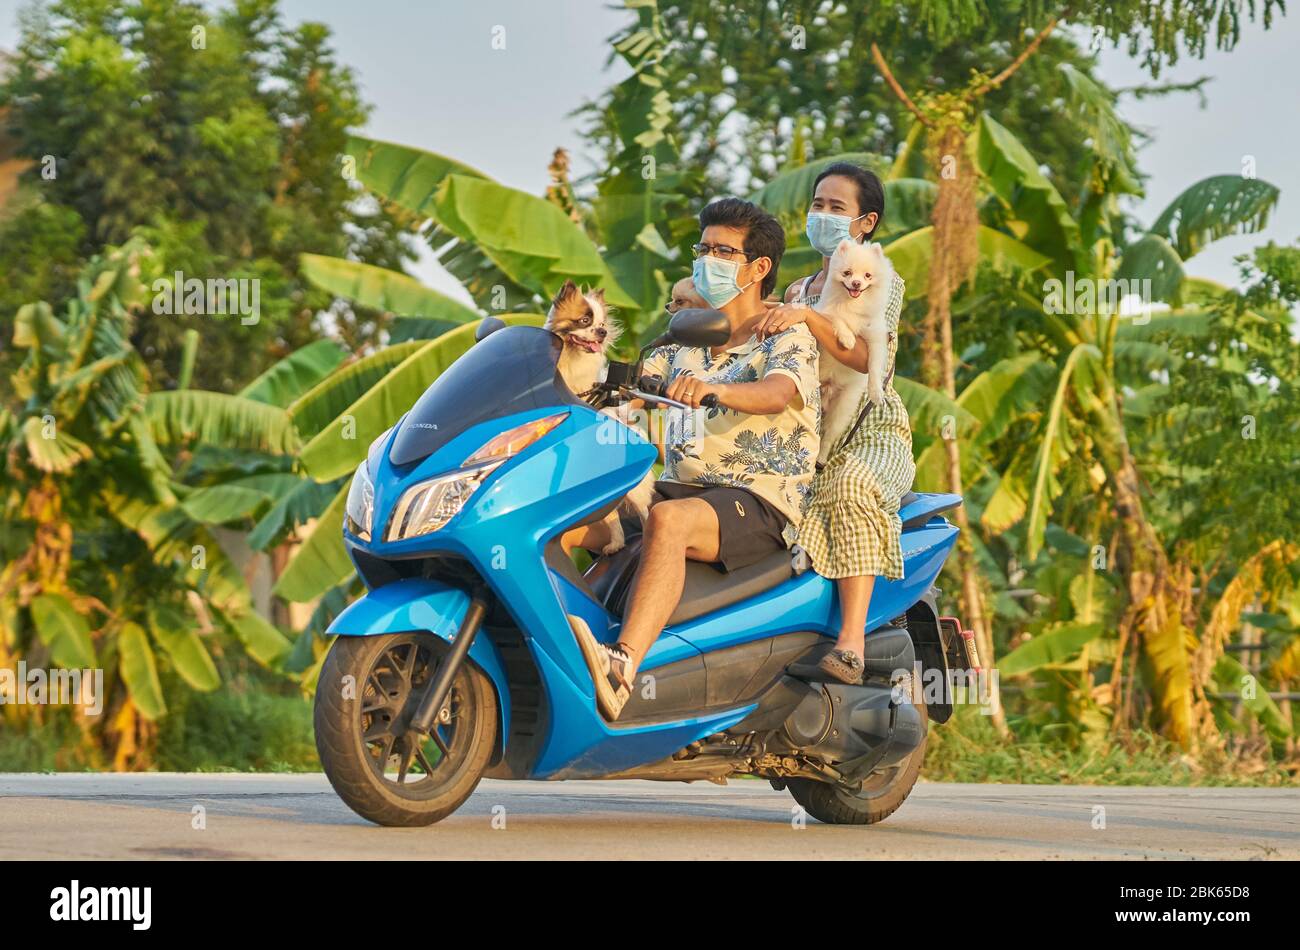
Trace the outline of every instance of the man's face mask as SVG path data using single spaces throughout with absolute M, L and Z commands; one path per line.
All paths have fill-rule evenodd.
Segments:
M 831 257 L 840 242 L 850 238 L 850 226 L 852 222 L 866 216 L 866 213 L 855 218 L 850 218 L 846 215 L 840 215 L 818 212 L 812 212 L 807 215 L 806 226 L 806 234 L 812 246 L 825 257 Z
M 739 263 L 710 255 L 696 257 L 693 265 L 692 282 L 698 294 L 714 309 L 721 308 L 731 301 L 752 284 L 753 279 L 742 286 L 738 284 Z

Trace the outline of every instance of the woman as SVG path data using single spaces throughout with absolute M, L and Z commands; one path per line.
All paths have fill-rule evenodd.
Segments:
M 892 386 L 898 323 L 904 295 L 904 281 L 894 276 L 887 309 L 889 349 L 883 402 L 872 406 L 856 429 L 848 434 L 813 481 L 811 496 L 799 530 L 799 541 L 819 573 L 836 581 L 840 597 L 841 624 L 835 646 L 818 664 L 825 677 L 848 684 L 862 682 L 866 617 L 876 576 L 899 580 L 903 575 L 898 508 L 914 477 L 910 423 L 904 405 Z M 842 239 L 870 240 L 884 214 L 883 186 L 875 174 L 850 163 L 833 163 L 816 178 L 805 230 L 811 243 L 823 256 L 821 271 L 793 283 L 786 291 L 784 305 L 775 306 L 758 330 L 759 339 L 804 322 L 820 344 L 823 358 L 830 356 L 863 373 L 867 372 L 867 343 L 858 337 L 852 349 L 841 348 L 828 321 L 811 308 L 820 299 L 833 251 Z

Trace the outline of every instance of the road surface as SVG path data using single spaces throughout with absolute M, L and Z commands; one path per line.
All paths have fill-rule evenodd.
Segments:
M 1155 788 L 921 783 L 896 815 L 874 827 L 834 827 L 797 819 L 793 798 L 758 781 L 734 781 L 727 786 L 629 781 L 545 783 L 485 781 L 461 810 L 438 825 L 421 829 L 385 829 L 368 824 L 346 809 L 321 775 L 177 774 L 4 774 L 0 776 L 0 859 L 437 859 L 441 858 L 834 859 L 1300 859 L 1300 789 Z

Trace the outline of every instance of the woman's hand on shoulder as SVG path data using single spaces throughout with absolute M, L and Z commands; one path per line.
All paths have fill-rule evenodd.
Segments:
M 765 302 L 765 306 L 769 308 L 768 312 L 756 327 L 755 334 L 758 339 L 762 340 L 782 332 L 797 324 L 805 323 L 812 312 L 811 308 L 801 304 Z

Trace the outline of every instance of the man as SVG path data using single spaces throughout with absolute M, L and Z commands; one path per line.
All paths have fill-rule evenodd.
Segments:
M 767 313 L 763 300 L 774 288 L 785 243 L 782 225 L 758 206 L 732 197 L 706 205 L 699 218 L 702 232 L 693 271 L 693 288 L 709 305 L 726 313 L 732 332 L 727 344 L 708 350 L 673 345 L 656 350 L 645 362 L 644 373 L 665 379 L 668 397 L 695 408 L 694 413 L 673 412 L 665 435 L 665 469 L 656 489 L 665 499 L 652 506 L 619 640 L 613 647 L 599 642 L 579 619 L 574 631 L 593 672 L 600 708 L 610 720 L 617 719 L 630 693 L 633 676 L 681 599 L 686 559 L 712 563 L 727 571 L 744 567 L 788 546 L 811 483 L 818 451 L 819 385 L 816 342 L 802 323 L 759 342 L 753 332 Z M 605 526 L 599 523 L 574 530 L 576 545 L 597 550 L 607 542 Z M 708 395 L 716 395 L 720 408 L 699 409 Z

